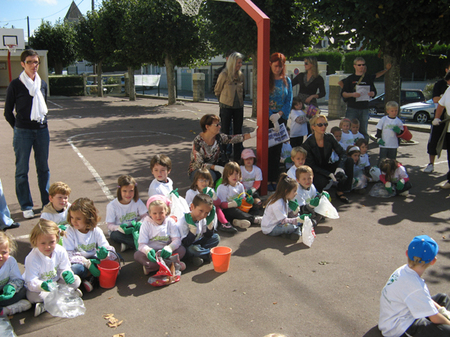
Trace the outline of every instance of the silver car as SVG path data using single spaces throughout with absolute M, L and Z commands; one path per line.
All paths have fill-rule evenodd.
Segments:
M 423 124 L 430 120 L 434 119 L 434 114 L 438 103 L 434 103 L 432 99 L 425 102 L 419 102 L 411 103 L 404 105 L 400 107 L 400 118 L 407 119 L 412 119 L 418 123 Z

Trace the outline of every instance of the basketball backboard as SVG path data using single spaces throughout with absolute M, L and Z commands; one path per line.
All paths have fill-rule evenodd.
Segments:
M 0 28 L 0 50 L 4 50 L 8 49 L 8 45 L 15 45 L 17 49 L 25 50 L 24 34 L 24 30 L 22 29 L 16 29 Z

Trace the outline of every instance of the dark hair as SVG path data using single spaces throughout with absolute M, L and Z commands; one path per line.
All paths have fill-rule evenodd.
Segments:
M 194 198 L 191 204 L 195 206 L 193 207 L 197 207 L 203 204 L 205 204 L 211 207 L 212 210 L 213 205 L 213 201 L 211 197 L 209 195 L 201 193 L 198 193 Z
M 203 116 L 200 121 L 200 125 L 203 132 L 206 132 L 206 126 L 209 125 L 213 125 L 211 124 L 215 121 L 220 121 L 220 120 L 219 116 L 212 114 L 207 114 Z
M 154 167 L 157 163 L 158 164 L 162 166 L 167 167 L 168 170 L 171 170 L 172 166 L 172 164 L 170 159 L 168 156 L 161 154 L 163 155 L 155 155 L 151 160 L 150 164 L 150 168 L 152 171 Z
M 93 201 L 88 198 L 79 198 L 72 203 L 68 211 L 67 216 L 67 221 L 72 227 L 71 220 L 71 212 L 78 211 L 82 213 L 85 219 L 86 229 L 89 231 L 95 228 L 100 220 L 100 218 L 98 215 L 98 210 L 95 206 Z
M 267 201 L 267 205 L 269 205 L 279 199 L 282 199 L 287 202 L 286 195 L 293 190 L 298 188 L 298 184 L 296 180 L 289 177 L 288 177 L 287 173 L 281 173 L 279 181 L 275 192 L 272 196 L 271 195 Z
M 40 61 L 40 58 L 38 54 L 35 50 L 31 49 L 27 49 L 22 52 L 20 57 L 21 61 L 21 62 L 25 63 L 26 58 L 32 56 L 37 56 Z
M 123 175 L 118 178 L 117 194 L 116 195 L 118 200 L 120 201 L 122 200 L 121 189 L 121 188 L 125 186 L 134 185 L 134 195 L 133 199 L 136 203 L 137 202 L 139 198 L 139 193 L 138 189 L 137 184 L 134 178 L 129 175 Z
M 335 132 L 342 132 L 342 130 L 337 126 L 335 126 L 331 128 L 330 132 L 334 135 Z
M 194 176 L 193 181 L 190 187 L 190 189 L 195 190 L 197 190 L 197 181 L 201 178 L 208 179 L 209 181 L 209 187 L 213 187 L 213 179 L 208 169 L 204 168 L 199 168 L 201 169 L 198 169 Z
M 297 98 L 293 98 L 292 103 L 292 109 L 294 109 L 295 105 L 299 103 L 301 104 L 301 109 L 304 109 L 304 104 L 302 100 L 300 98 L 296 97 Z
M 239 174 L 239 180 L 242 176 L 239 164 L 235 162 L 228 162 L 225 166 L 223 172 L 223 177 L 222 175 L 224 185 L 228 185 L 229 183 L 228 179 L 230 175 L 234 173 L 234 172 L 238 172 Z
M 445 76 L 444 79 L 445 81 L 449 81 L 450 79 L 450 69 Z
M 286 86 L 287 86 L 287 82 L 285 74 L 286 69 L 285 68 L 285 64 L 286 60 L 285 56 L 281 53 L 273 53 L 270 58 L 270 64 L 277 62 L 283 67 L 281 74 L 282 79 L 285 85 Z M 269 86 L 269 90 L 271 93 L 274 89 L 275 84 L 275 80 L 272 72 L 270 69 Z
M 399 165 L 401 165 L 397 160 L 388 158 L 385 158 L 381 160 L 379 167 L 380 170 L 385 173 L 386 179 L 386 181 L 392 182 L 392 177 L 394 174 Z
M 364 145 L 368 146 L 368 141 L 364 138 L 358 138 L 355 143 L 356 146 L 361 147 L 362 144 L 366 144 Z

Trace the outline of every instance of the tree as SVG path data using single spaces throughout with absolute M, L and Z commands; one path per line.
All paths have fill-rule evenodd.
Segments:
M 450 43 L 450 30 L 447 29 L 446 24 L 450 16 L 450 8 L 447 0 L 396 1 L 384 0 L 373 1 L 359 0 L 318 0 L 313 3 L 316 17 L 324 24 L 329 27 L 327 34 L 335 39 L 335 44 L 340 45 L 351 43 L 358 46 L 361 42 L 364 48 L 378 49 L 384 54 L 384 64 L 391 63 L 393 68 L 386 74 L 385 83 L 386 100 L 400 101 L 400 61 L 402 56 L 418 58 L 422 56 L 437 44 Z
M 76 62 L 76 50 L 74 44 L 75 40 L 75 36 L 73 27 L 67 23 L 57 22 L 53 27 L 49 21 L 42 23 L 30 38 L 30 46 L 35 49 L 48 50 L 47 58 L 49 67 L 54 68 L 56 74 L 62 74 L 62 69 Z
M 257 81 L 257 27 L 253 19 L 235 3 L 226 3 L 218 1 L 208 1 L 199 11 L 209 22 L 209 40 L 213 48 L 219 53 L 223 53 L 231 49 L 238 51 L 252 59 L 253 67 L 253 92 L 256 93 Z M 281 52 L 288 58 L 293 56 L 311 44 L 316 35 L 316 28 L 318 24 L 314 21 L 309 13 L 310 9 L 309 3 L 290 0 L 254 0 L 253 3 L 261 9 L 270 19 L 270 46 L 271 52 Z M 256 116 L 256 95 L 253 95 L 253 116 Z

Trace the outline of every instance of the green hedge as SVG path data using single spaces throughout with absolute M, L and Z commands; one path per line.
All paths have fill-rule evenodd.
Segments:
M 54 96 L 81 96 L 84 94 L 83 89 L 83 76 L 77 75 L 53 75 L 49 76 L 49 80 L 50 94 Z

